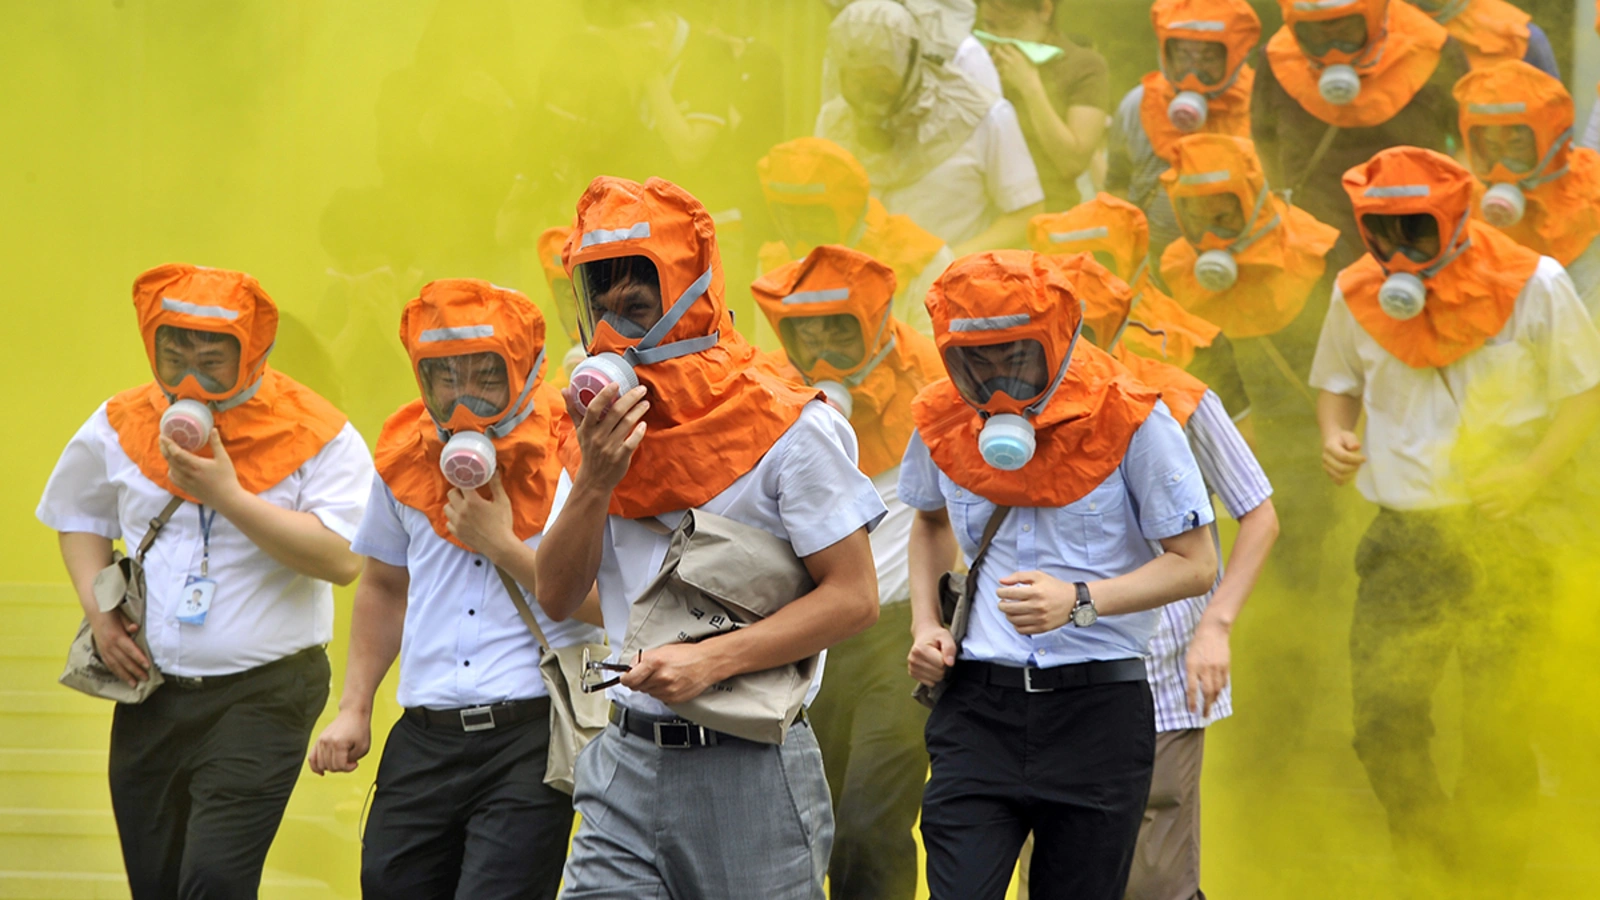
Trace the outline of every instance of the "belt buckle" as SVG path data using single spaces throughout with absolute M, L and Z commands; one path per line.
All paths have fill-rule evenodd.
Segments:
M 459 715 L 463 731 L 469 733 L 494 729 L 496 725 L 492 707 L 487 705 L 459 710 Z M 477 721 L 469 721 L 469 717 L 482 717 Z
M 660 748 L 677 749 L 687 749 L 696 746 L 693 740 L 696 729 L 700 732 L 700 746 L 705 744 L 704 727 L 685 721 L 658 721 L 653 723 L 655 744 Z
M 1023 669 L 1024 692 L 1029 693 L 1042 693 L 1053 692 L 1055 688 L 1039 687 L 1035 687 L 1032 682 L 1032 674 L 1039 669 L 1035 667 L 1029 666 L 1025 666 Z

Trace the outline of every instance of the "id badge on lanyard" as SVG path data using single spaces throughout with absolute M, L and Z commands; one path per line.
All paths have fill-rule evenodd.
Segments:
M 203 545 L 203 553 L 199 576 L 191 575 L 187 576 L 179 604 L 177 620 L 182 624 L 200 626 L 204 624 L 215 594 L 216 583 L 209 578 L 209 545 L 211 529 L 217 514 L 214 509 L 209 515 L 202 504 L 198 507 Z

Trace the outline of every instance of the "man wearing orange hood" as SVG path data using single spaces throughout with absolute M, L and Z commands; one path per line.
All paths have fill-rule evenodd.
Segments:
M 1256 72 L 1247 61 L 1259 38 L 1262 25 L 1246 0 L 1158 0 L 1149 11 L 1159 46 L 1158 69 L 1149 73 L 1123 98 L 1113 118 L 1107 138 L 1106 191 L 1130 201 L 1148 217 L 1152 256 L 1158 261 L 1167 244 L 1179 236 L 1179 229 L 1158 179 L 1173 163 L 1175 141 L 1189 133 L 1213 133 L 1250 136 L 1250 100 Z
M 804 258 L 813 248 L 831 243 L 851 247 L 892 268 L 898 288 L 894 298 L 894 317 L 924 334 L 932 334 L 923 300 L 928 288 L 954 258 L 945 242 L 916 224 L 908 215 L 890 215 L 878 198 L 871 196 L 868 175 L 857 159 L 841 146 L 823 138 L 805 137 L 777 145 L 759 162 L 758 171 L 768 207 L 782 239 L 761 246 L 759 267 L 763 275 L 786 263 Z
M 1325 469 L 1338 485 L 1354 477 L 1362 494 L 1381 508 L 1357 550 L 1358 591 L 1350 639 L 1356 750 L 1387 816 L 1402 871 L 1430 886 L 1429 896 L 1512 897 L 1527 853 L 1539 777 L 1525 719 L 1536 702 L 1535 654 L 1547 624 L 1552 575 L 1527 513 L 1552 500 L 1549 485 L 1600 417 L 1600 338 L 1560 265 L 1471 217 L 1473 176 L 1443 154 L 1407 147 L 1385 151 L 1343 177 L 1369 253 L 1340 274 L 1313 365 Z M 1452 793 L 1442 787 L 1430 752 L 1432 696 L 1452 649 L 1460 656 L 1463 692 L 1473 707 L 1463 726 L 1463 775 Z M 1354 431 L 1364 411 L 1365 434 Z
M 1279 0 L 1285 23 L 1266 45 L 1267 64 L 1257 73 L 1252 104 L 1252 134 L 1271 184 L 1290 193 L 1293 203 L 1350 238 L 1335 254 L 1334 270 L 1357 258 L 1356 228 L 1339 181 L 1340 173 L 1388 147 L 1406 144 L 1447 152 L 1459 144 L 1452 86 L 1469 68 L 1462 46 L 1426 14 L 1403 0 Z
M 538 555 L 539 602 L 552 619 L 565 620 L 596 585 L 612 647 L 625 645 L 630 606 L 654 577 L 671 544 L 662 530 L 679 524 L 686 510 L 706 511 L 787 541 L 815 580 L 815 588 L 753 624 L 697 643 L 670 643 L 612 663 L 628 668 L 612 691 L 613 723 L 578 759 L 574 803 L 583 819 L 564 876 L 564 896 L 573 900 L 648 896 L 813 898 L 821 895 L 834 826 L 816 738 L 803 716 L 790 726 L 781 745 L 758 743 L 707 729 L 671 710 L 733 676 L 804 660 L 870 626 L 878 618 L 877 586 L 867 532 L 886 512 L 875 488 L 856 465 L 856 439 L 848 423 L 819 399 L 819 392 L 776 376 L 731 326 L 712 221 L 698 201 L 670 182 L 598 178 L 582 196 L 564 258 L 578 295 L 580 326 L 591 357 L 577 368 L 566 394 L 582 456 Z
M 1064 255 L 1088 253 L 1120 281 L 1131 286 L 1130 312 L 1115 345 L 1143 357 L 1159 360 L 1190 372 L 1216 392 L 1235 422 L 1243 428 L 1250 411 L 1250 401 L 1239 374 L 1231 342 L 1218 326 L 1184 309 L 1153 283 L 1148 262 L 1149 230 L 1145 214 L 1131 203 L 1105 193 L 1066 212 L 1041 215 L 1030 221 L 1029 244 L 1036 252 Z
M 1508 61 L 1477 69 L 1458 82 L 1455 91 L 1470 165 L 1478 179 L 1474 213 L 1536 253 L 1554 258 L 1566 268 L 1591 317 L 1600 317 L 1600 212 L 1600 152 L 1571 145 L 1575 114 L 1572 99 L 1561 82 L 1522 62 Z
M 913 405 L 915 428 L 901 465 L 898 495 L 916 510 L 909 545 L 914 641 L 907 668 L 938 697 L 925 731 L 932 764 L 921 816 L 929 885 L 933 897 L 1001 898 L 1030 831 L 1038 842 L 1029 874 L 1034 897 L 1122 900 L 1148 791 L 1155 748 L 1152 702 L 1143 658 L 1164 604 L 1204 593 L 1216 577 L 1216 554 L 1206 526 L 1214 521 L 1201 476 L 1181 430 L 1155 390 L 1139 383 L 1104 353 L 1079 337 L 1082 322 L 1080 295 L 1062 258 L 1011 249 L 959 259 L 936 283 L 927 300 L 948 377 L 921 390 Z M 957 644 L 941 606 L 939 581 L 960 548 L 973 591 L 964 639 Z
M 894 271 L 867 255 L 841 246 L 825 245 L 812 250 L 804 260 L 779 267 L 753 284 L 756 302 L 780 338 L 789 363 L 805 383 L 821 389 L 850 421 L 860 447 L 858 466 L 871 480 L 889 512 L 871 535 L 881 609 L 877 625 L 829 650 L 827 683 L 812 710 L 834 804 L 837 829 L 830 867 L 830 898 L 911 899 L 916 889 L 916 848 L 911 836 L 928 762 L 921 734 L 926 718 L 924 707 L 908 701 L 909 684 L 902 662 L 908 649 L 910 624 L 907 546 L 913 511 L 896 496 L 899 464 L 912 430 L 912 399 L 923 386 L 943 376 L 934 343 L 895 317 L 891 305 L 896 283 Z
M 1461 44 L 1473 69 L 1505 61 L 1523 61 L 1558 80 L 1560 75 L 1554 53 L 1547 35 L 1526 12 L 1503 0 L 1407 0 L 1445 27 L 1451 36 Z
M 561 467 L 556 446 L 564 408 L 557 390 L 545 382 L 545 319 L 522 294 L 480 281 L 451 279 L 431 282 L 404 309 L 399 332 L 422 397 L 400 408 L 387 422 L 377 445 L 377 477 L 353 549 L 367 558 L 352 615 L 350 655 L 339 713 L 312 748 L 309 764 L 316 773 L 354 771 L 370 747 L 374 693 L 398 655 L 400 663 L 398 699 L 405 712 L 390 732 L 375 779 L 383 787 L 373 799 L 362 840 L 362 891 L 365 898 L 438 896 L 555 898 L 571 826 L 570 797 L 543 783 L 550 740 L 550 700 L 539 669 L 543 641 L 552 648 L 599 640 L 599 629 L 574 621 L 554 624 L 519 594 L 534 585 L 534 553 L 555 497 Z M 524 619 L 535 616 L 537 638 Z
M 279 323 L 277 308 L 253 277 L 238 272 L 169 263 L 141 274 L 132 295 L 154 381 L 112 396 L 70 440 L 46 487 L 36 515 L 60 534 L 61 551 L 103 664 L 130 686 L 159 673 L 165 681 L 142 703 L 116 704 L 109 755 L 111 797 L 131 893 L 136 898 L 255 896 L 266 856 L 295 783 L 310 730 L 326 702 L 330 668 L 323 648 L 333 637 L 332 583 L 350 584 L 360 567 L 348 544 L 360 520 L 373 467 L 364 442 L 341 413 L 313 392 L 266 365 Z M 102 612 L 93 592 L 97 573 L 113 562 L 113 541 L 121 537 L 131 549 L 150 536 L 145 620 L 136 626 L 116 610 Z M 148 640 L 148 657 L 134 639 Z
M 1176 142 L 1174 167 L 1161 177 L 1185 236 L 1169 245 L 1161 260 L 1162 275 L 1178 304 L 1216 324 L 1233 342 L 1238 367 L 1251 403 L 1251 426 L 1262 463 L 1277 490 L 1276 499 L 1286 525 L 1278 558 L 1295 567 L 1297 585 L 1314 585 L 1326 528 L 1321 523 L 1331 491 L 1318 470 L 1314 399 L 1305 384 L 1332 281 L 1327 261 L 1339 234 L 1271 191 L 1249 139 L 1220 135 L 1192 135 Z
M 1084 304 L 1084 337 L 1126 366 L 1138 381 L 1157 389 L 1187 436 L 1208 491 L 1217 496 L 1239 526 L 1227 567 L 1207 594 L 1163 606 L 1148 657 L 1157 731 L 1154 773 L 1128 887 L 1127 900 L 1165 900 L 1203 896 L 1200 892 L 1200 777 L 1206 727 L 1232 713 L 1229 633 L 1263 568 L 1279 530 L 1270 483 L 1215 392 L 1177 366 L 1130 352 L 1116 339 L 1131 323 L 1132 289 L 1088 255 L 1080 252 L 1062 260 Z

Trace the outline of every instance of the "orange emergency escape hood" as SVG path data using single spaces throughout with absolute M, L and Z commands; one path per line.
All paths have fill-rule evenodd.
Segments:
M 1207 110 L 1202 132 L 1250 136 L 1250 100 L 1255 73 L 1245 60 L 1260 38 L 1261 26 L 1258 16 L 1245 0 L 1159 0 L 1151 6 L 1151 19 L 1157 35 L 1160 68 L 1143 76 L 1140 116 L 1146 135 L 1157 155 L 1171 163 L 1174 143 L 1186 133 L 1172 123 L 1168 113 L 1169 106 L 1180 91 L 1191 91 L 1205 96 Z M 1226 49 L 1226 67 L 1220 83 L 1206 84 L 1195 74 L 1172 71 L 1165 50 L 1170 39 L 1221 43 Z
M 1285 23 L 1267 43 L 1267 59 L 1275 77 L 1290 96 L 1317 119 L 1342 128 L 1364 128 L 1383 124 L 1404 108 L 1433 75 L 1449 32 L 1426 14 L 1402 0 L 1279 0 Z M 1299 23 L 1325 22 L 1359 15 L 1365 23 L 1367 43 L 1354 53 L 1335 49 L 1312 57 L 1297 41 L 1293 27 Z M 1360 80 L 1360 93 L 1349 103 L 1339 106 L 1324 99 L 1317 86 L 1326 66 L 1341 64 L 1353 66 Z
M 758 363 L 756 351 L 734 328 L 724 302 L 724 281 L 711 218 L 699 201 L 678 186 L 655 177 L 642 184 L 618 177 L 595 178 L 578 202 L 576 223 L 562 256 L 569 275 L 588 262 L 630 256 L 648 258 L 658 273 L 664 321 L 675 318 L 657 345 L 668 358 L 635 362 L 637 378 L 648 390 L 647 430 L 626 474 L 613 493 L 611 513 L 636 519 L 703 505 L 751 469 L 819 394 L 782 378 L 772 367 Z M 625 337 L 605 321 L 599 321 L 588 341 L 589 354 L 635 350 L 644 339 Z
M 1247 139 L 1204 134 L 1185 137 L 1177 146 L 1177 162 L 1160 178 L 1176 211 L 1184 197 L 1234 194 L 1248 220 L 1242 235 L 1230 241 L 1208 231 L 1195 246 L 1185 236 L 1168 245 L 1161 262 L 1161 274 L 1179 305 L 1219 326 L 1231 338 L 1246 338 L 1273 334 L 1294 322 L 1326 268 L 1325 256 L 1338 240 L 1338 231 L 1270 192 L 1252 142 Z M 1195 276 L 1195 264 L 1201 254 L 1213 249 L 1230 253 L 1239 269 L 1233 286 L 1220 291 L 1207 290 Z
M 1486 188 L 1498 183 L 1516 184 L 1526 198 L 1526 211 L 1521 220 L 1500 230 L 1520 243 L 1567 266 L 1600 236 L 1600 152 L 1572 146 L 1575 113 L 1573 101 L 1562 82 L 1518 59 L 1476 69 L 1459 80 L 1453 91 L 1459 105 L 1459 124 L 1478 182 L 1478 200 Z M 1472 130 L 1496 126 L 1527 127 L 1534 137 L 1537 162 L 1530 171 L 1515 172 L 1502 161 L 1480 159 L 1473 147 Z M 1474 214 L 1482 216 L 1478 203 L 1474 202 Z
M 1448 156 L 1422 148 L 1398 147 L 1379 152 L 1373 159 L 1344 173 L 1343 184 L 1370 252 L 1339 274 L 1339 288 L 1355 320 L 1387 351 L 1412 368 L 1443 367 L 1472 352 L 1501 331 L 1514 310 L 1516 299 L 1537 267 L 1539 255 L 1468 214 L 1472 199 L 1472 175 Z M 1416 261 L 1396 252 L 1388 262 L 1379 262 L 1363 221 L 1366 215 L 1404 215 L 1427 214 L 1437 221 L 1440 250 L 1432 259 Z M 1420 313 L 1409 319 L 1398 319 L 1385 312 L 1379 301 L 1380 291 L 1391 272 L 1409 272 L 1423 279 L 1427 296 Z
M 833 380 L 847 388 L 852 398 L 850 421 L 858 437 L 860 470 L 870 478 L 899 465 L 913 428 L 910 403 L 920 389 L 944 375 L 934 343 L 892 315 L 892 300 L 897 288 L 894 274 L 887 266 L 860 252 L 840 246 L 826 245 L 812 250 L 803 261 L 789 263 L 758 279 L 752 286 L 755 299 L 775 331 L 785 336 L 785 323 L 799 318 L 842 316 L 853 320 L 862 340 L 862 350 L 854 365 L 840 368 L 823 359 L 810 360 L 792 352 L 787 359 L 807 384 Z
M 269 367 L 267 361 L 277 334 L 277 307 L 253 277 L 240 272 L 181 264 L 166 264 L 143 272 L 133 284 L 133 303 L 155 381 L 120 393 L 108 400 L 106 413 L 124 451 L 146 477 L 173 494 L 194 501 L 171 482 L 160 448 L 160 418 L 172 402 L 181 399 L 197 400 L 211 407 L 216 428 L 244 489 L 256 495 L 274 486 L 303 466 L 342 430 L 348 418 L 313 391 Z M 237 379 L 223 390 L 208 390 L 194 374 L 187 374 L 176 384 L 163 384 L 158 373 L 156 334 L 164 326 L 227 335 L 238 341 L 240 359 Z M 211 450 L 202 446 L 198 454 L 209 457 Z
M 998 413 L 1024 414 L 1027 404 L 1000 392 L 980 409 L 968 404 L 949 377 L 933 383 L 918 394 L 912 408 L 917 428 L 938 467 L 956 483 L 998 504 L 1057 508 L 1087 495 L 1119 466 L 1134 433 L 1149 415 L 1159 393 L 1137 381 L 1103 351 L 1075 338 L 1082 322 L 1082 304 L 1062 259 L 1021 250 L 999 250 L 965 257 L 953 263 L 930 290 L 928 304 L 938 347 L 948 369 L 951 349 L 1032 340 L 1043 345 L 1047 367 L 1057 380 L 1041 409 L 1031 417 L 1037 448 L 1028 463 L 1009 472 L 989 465 L 980 453 L 978 438 L 987 416 Z
M 446 423 L 437 421 L 421 398 L 404 405 L 385 422 L 374 453 L 377 470 L 398 501 L 425 514 L 440 537 L 469 551 L 449 530 L 443 510 L 453 487 L 441 471 L 440 458 L 450 431 L 469 430 L 487 434 L 495 448 L 496 467 L 512 506 L 514 534 L 523 542 L 544 530 L 560 472 L 557 448 L 565 410 L 559 393 L 544 381 L 545 317 L 519 292 L 474 279 L 446 279 L 429 283 L 403 309 L 399 333 L 421 392 L 427 390 L 422 368 L 426 360 L 486 353 L 498 355 L 506 366 L 508 406 L 491 414 L 479 415 L 459 405 Z
M 1130 326 L 1124 330 L 1121 343 L 1136 353 L 1185 367 L 1192 361 L 1198 349 L 1210 346 L 1222 329 L 1208 321 L 1185 310 L 1152 283 L 1147 263 L 1149 228 L 1144 212 L 1128 201 L 1103 193 L 1063 213 L 1040 214 L 1029 222 L 1029 242 L 1034 251 L 1049 254 L 1092 253 L 1112 264 L 1106 268 L 1132 288 Z

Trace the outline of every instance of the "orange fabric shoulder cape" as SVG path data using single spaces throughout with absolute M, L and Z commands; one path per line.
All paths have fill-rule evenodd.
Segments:
M 933 341 L 898 320 L 891 320 L 896 345 L 887 358 L 851 391 L 854 404 L 851 421 L 858 439 L 860 471 L 871 478 L 899 465 L 915 425 L 912 412 L 912 401 L 923 387 L 944 377 L 944 369 Z
M 1186 428 L 1190 418 L 1209 389 L 1205 383 L 1176 366 L 1156 359 L 1147 358 L 1118 348 L 1117 361 L 1124 365 L 1139 382 L 1157 390 L 1180 426 Z
M 984 461 L 978 449 L 978 435 L 984 421 L 961 397 L 948 377 L 928 385 L 917 396 L 913 404 L 914 422 L 935 463 L 952 481 L 997 504 L 1031 507 L 1062 507 L 1082 498 L 1100 484 L 1120 465 L 1135 431 L 1144 423 L 1159 396 L 1158 390 L 1141 383 L 1111 357 L 1084 341 L 1079 341 L 1059 389 L 1035 420 L 1037 449 L 1031 461 L 1016 471 L 1001 471 Z
M 1529 14 L 1502 0 L 1466 0 L 1465 7 L 1443 24 L 1449 34 L 1461 43 L 1472 68 L 1476 68 L 1502 60 L 1524 60 L 1530 36 L 1529 24 L 1532 18 Z
M 544 381 L 535 388 L 534 411 L 507 436 L 493 440 L 496 452 L 496 468 L 512 506 L 514 534 L 523 542 L 543 531 L 553 502 L 561 467 L 558 451 L 560 433 L 567 424 L 563 399 L 556 387 Z M 445 478 L 438 463 L 443 446 L 435 425 L 421 398 L 403 406 L 385 422 L 375 452 L 376 469 L 398 502 L 424 513 L 440 537 L 469 552 L 477 552 L 451 535 L 443 510 L 452 486 Z
M 1583 253 L 1600 234 L 1600 152 L 1587 148 L 1573 147 L 1570 152 L 1567 173 L 1528 192 L 1527 214 L 1517 224 L 1500 229 L 1508 236 L 1541 254 L 1551 256 L 1566 266 Z M 1486 188 L 1480 183 L 1475 185 L 1474 209 Z
M 1124 330 L 1121 345 L 1141 356 L 1163 361 L 1186 369 L 1193 361 L 1198 350 L 1212 345 L 1221 331 L 1219 326 L 1182 308 L 1177 302 L 1154 286 L 1147 271 L 1142 274 L 1135 287 L 1134 303 L 1129 315 L 1129 327 Z
M 1201 286 L 1192 272 L 1197 255 L 1193 246 L 1181 238 L 1168 245 L 1161 262 L 1162 275 L 1174 298 L 1185 309 L 1219 326 L 1230 338 L 1237 339 L 1274 334 L 1296 320 L 1316 284 L 1326 271 L 1326 255 L 1338 240 L 1338 230 L 1315 219 L 1312 215 L 1273 196 L 1262 215 L 1277 214 L 1282 219 L 1276 228 L 1236 257 L 1239 269 L 1236 284 L 1227 290 L 1212 293 Z
M 1471 246 L 1429 281 L 1427 301 L 1421 314 L 1404 322 L 1388 316 L 1379 305 L 1378 294 L 1386 276 L 1370 252 L 1339 274 L 1339 288 L 1354 319 L 1382 348 L 1412 368 L 1443 367 L 1480 348 L 1489 339 L 1501 331 L 1514 311 L 1516 300 L 1538 266 L 1539 255 L 1486 224 L 1475 220 L 1468 223 Z
M 1287 25 L 1278 30 L 1267 44 L 1267 57 L 1274 75 L 1287 93 L 1318 120 L 1344 128 L 1365 128 L 1385 123 L 1406 106 L 1427 83 L 1439 65 L 1440 53 L 1450 33 L 1426 14 L 1402 0 L 1391 0 L 1388 6 L 1388 26 L 1384 44 L 1375 63 L 1367 67 L 1357 67 L 1361 75 L 1361 92 L 1354 102 L 1340 107 L 1324 100 L 1317 89 L 1321 72 L 1299 47 Z
M 1140 109 L 1140 120 L 1152 148 L 1159 157 L 1171 163 L 1177 159 L 1171 145 L 1186 135 L 1168 119 L 1167 109 L 1178 92 L 1159 70 L 1146 74 L 1141 80 L 1144 89 Z M 1214 98 L 1208 98 L 1207 117 L 1201 132 L 1227 134 L 1244 138 L 1251 137 L 1250 102 L 1255 76 L 1254 69 L 1247 64 L 1240 67 L 1238 76 L 1230 87 Z
M 268 368 L 254 397 L 237 407 L 215 414 L 215 423 L 242 487 L 257 495 L 281 482 L 312 458 L 343 429 L 348 417 L 319 395 L 278 371 Z M 154 381 L 116 395 L 107 402 L 107 417 L 124 451 L 146 477 L 170 493 L 192 502 L 198 502 L 171 483 L 166 462 L 160 451 L 160 418 L 169 405 L 165 394 Z M 203 447 L 199 455 L 210 456 L 210 450 Z

